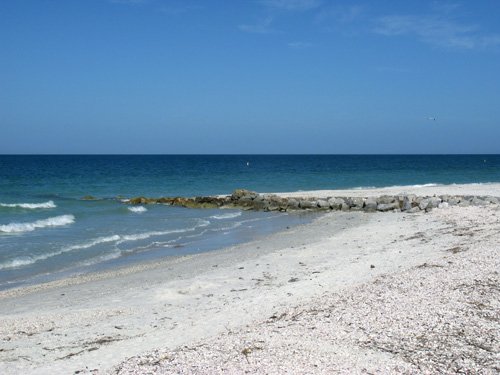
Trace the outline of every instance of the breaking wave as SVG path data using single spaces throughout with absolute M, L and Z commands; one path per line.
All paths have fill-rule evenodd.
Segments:
M 62 215 L 46 219 L 38 220 L 34 222 L 28 223 L 12 223 L 5 225 L 0 225 L 0 232 L 7 233 L 20 233 L 33 231 L 39 228 L 51 227 L 62 226 L 74 223 L 75 219 L 74 215 Z
M 198 228 L 207 226 L 211 222 L 204 220 L 200 220 L 196 226 L 183 229 L 176 229 L 164 231 L 154 231 L 136 234 L 122 235 L 115 235 L 100 237 L 84 243 L 68 246 L 52 252 L 38 255 L 22 256 L 0 263 L 0 270 L 20 267 L 29 265 L 69 252 L 86 249 L 105 243 L 114 243 L 115 246 L 125 242 L 143 240 L 151 237 L 179 233 L 191 232 L 196 230 Z M 118 257 L 122 253 L 118 250 L 110 259 Z M 73 215 L 64 215 L 68 217 Z
M 147 208 L 146 208 L 142 206 L 134 206 L 132 207 L 128 207 L 128 210 L 135 213 L 142 213 L 147 211 Z
M 51 201 L 53 200 L 41 203 L 15 203 L 11 204 L 7 203 L 0 203 L 0 207 L 14 208 L 33 209 L 48 209 L 55 208 L 57 207 L 53 201 Z
M 241 216 L 241 211 L 239 212 L 234 212 L 217 215 L 214 215 L 209 218 L 212 218 L 218 220 L 235 218 Z

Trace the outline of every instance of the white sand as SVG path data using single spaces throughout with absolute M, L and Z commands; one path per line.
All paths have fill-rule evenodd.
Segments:
M 364 213 L 330 213 L 313 223 L 270 236 L 263 240 L 214 252 L 116 272 L 62 281 L 43 286 L 0 293 L 0 373 L 66 373 L 117 370 L 142 373 L 159 372 L 216 373 L 225 368 L 231 373 L 255 372 L 284 373 L 328 373 L 336 369 L 342 372 L 379 371 L 418 368 L 419 353 L 404 336 L 418 337 L 418 329 L 444 336 L 456 319 L 475 340 L 483 339 L 470 355 L 472 369 L 485 358 L 491 362 L 492 353 L 479 347 L 499 352 L 487 339 L 492 335 L 498 335 L 498 317 L 485 321 L 459 315 L 468 301 L 455 299 L 452 289 L 455 281 L 466 290 L 474 287 L 474 280 L 487 280 L 498 289 L 498 245 L 500 241 L 500 226 L 498 206 L 435 210 L 428 214 Z M 500 184 L 454 186 L 442 192 L 442 187 L 426 188 L 429 193 L 415 192 L 419 195 L 452 194 L 500 196 Z M 498 295 L 491 297 L 493 288 L 486 288 L 488 299 L 475 301 L 487 311 L 498 311 Z M 323 192 L 324 196 L 352 196 L 367 193 L 359 191 Z M 420 346 L 434 351 L 432 336 Z M 429 318 L 436 318 L 435 311 L 442 313 L 440 320 L 430 327 Z M 156 349 L 163 349 L 149 355 L 135 356 Z M 183 345 L 197 350 L 175 350 Z M 379 189 L 374 195 L 385 194 L 386 189 Z M 438 343 L 453 354 L 446 343 Z
M 477 184 L 464 184 L 442 185 L 429 184 L 425 185 L 397 186 L 381 188 L 374 188 L 343 190 L 318 190 L 314 191 L 277 193 L 279 195 L 289 197 L 314 197 L 318 198 L 335 197 L 375 197 L 385 195 L 395 195 L 414 194 L 418 196 L 451 195 L 465 195 L 488 196 L 500 196 L 500 183 L 479 183 Z
M 143 373 L 168 374 L 245 374 L 249 373 L 284 374 L 391 374 L 395 373 L 414 374 L 498 374 L 500 369 L 500 305 L 498 239 L 500 210 L 468 208 L 436 213 L 451 226 L 401 240 L 416 246 L 443 246 L 440 238 L 436 244 L 436 233 L 451 240 L 456 246 L 442 251 L 432 262 L 425 262 L 406 270 L 377 276 L 374 281 L 345 288 L 339 292 L 325 292 L 320 296 L 286 309 L 278 310 L 266 319 L 206 340 L 202 340 L 176 350 L 160 350 L 131 359 L 114 369 L 118 374 Z

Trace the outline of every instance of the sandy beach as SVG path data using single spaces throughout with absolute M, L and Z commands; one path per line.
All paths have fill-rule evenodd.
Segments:
M 451 207 L 413 214 L 399 213 L 328 212 L 310 224 L 292 228 L 256 241 L 221 250 L 108 272 L 0 292 L 0 374 L 140 373 L 182 374 L 247 373 L 290 374 L 321 373 L 498 373 L 500 366 L 498 339 L 500 335 L 500 307 L 499 280 L 500 209 L 497 204 L 479 207 Z M 398 187 L 379 189 L 282 193 L 286 197 L 374 196 L 403 193 L 424 196 L 447 194 L 500 196 L 500 184 L 470 184 L 465 185 Z

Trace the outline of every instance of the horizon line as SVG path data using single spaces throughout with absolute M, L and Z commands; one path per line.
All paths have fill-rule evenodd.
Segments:
M 331 153 L 226 153 L 228 154 L 220 153 L 145 153 L 132 153 L 128 154 L 124 153 L 47 153 L 15 153 L 1 154 L 0 152 L 0 156 L 475 156 L 486 155 L 499 156 L 500 153 L 337 153 L 339 154 Z

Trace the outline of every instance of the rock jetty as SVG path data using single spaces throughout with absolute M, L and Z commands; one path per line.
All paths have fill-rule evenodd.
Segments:
M 393 195 L 385 195 L 378 197 L 343 197 L 313 198 L 298 198 L 284 197 L 273 194 L 260 194 L 256 192 L 243 189 L 237 189 L 229 196 L 175 197 L 150 198 L 142 197 L 135 197 L 124 202 L 135 205 L 144 204 L 161 204 L 191 208 L 235 208 L 247 210 L 266 211 L 285 211 L 304 210 L 386 212 L 403 212 L 414 213 L 422 211 L 427 212 L 435 208 L 445 208 L 451 206 L 483 206 L 493 204 L 499 204 L 500 199 L 492 196 L 455 196 L 447 195 L 424 197 L 411 194 Z

